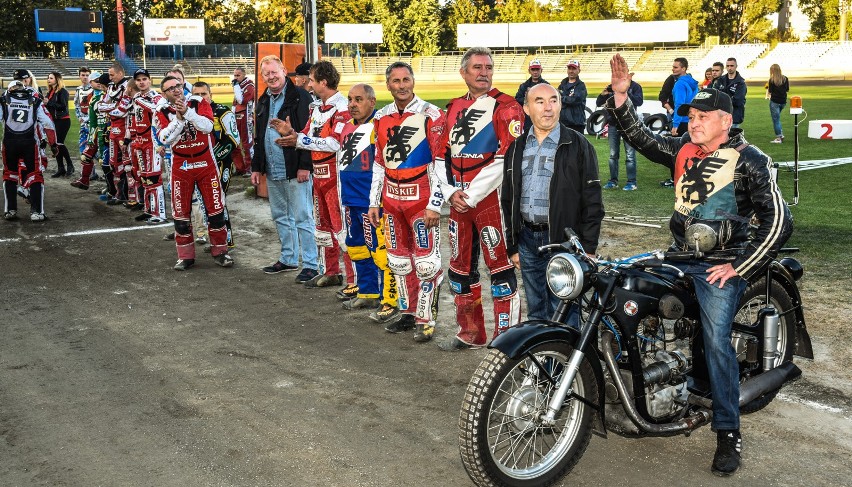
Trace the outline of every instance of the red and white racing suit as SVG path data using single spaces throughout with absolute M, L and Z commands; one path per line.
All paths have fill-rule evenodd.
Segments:
M 212 133 L 214 127 L 212 109 L 210 103 L 198 96 L 189 96 L 186 101 L 188 109 L 182 120 L 177 118 L 176 112 L 170 104 L 162 105 L 157 109 L 157 126 L 161 128 L 156 134 L 159 141 L 165 145 L 170 146 L 172 151 L 171 182 L 172 205 L 175 228 L 175 240 L 179 259 L 195 259 L 195 248 L 191 220 L 192 196 L 196 185 L 200 193 L 208 216 L 208 232 L 212 255 L 217 256 L 227 252 L 227 235 L 224 216 L 224 195 L 222 191 L 217 165 L 213 153 L 214 143 Z
M 493 89 L 476 99 L 469 94 L 451 101 L 448 106 L 444 142 L 444 152 L 436 162 L 436 173 L 441 179 L 441 188 L 446 200 L 456 191 L 464 191 L 470 209 L 463 213 L 451 208 L 448 225 L 451 253 L 449 276 L 459 328 L 457 338 L 467 344 L 481 346 L 487 342 L 481 299 L 481 288 L 478 267 L 480 247 L 490 273 L 495 322 L 495 336 L 520 321 L 520 304 L 514 267 L 508 257 L 503 233 L 504 225 L 498 190 L 503 178 L 503 157 L 509 146 L 521 133 L 524 121 L 524 113 L 513 97 Z
M 382 109 L 374 116 L 376 139 L 376 156 L 370 193 L 370 207 L 383 207 L 385 216 L 385 237 L 388 255 L 388 266 L 397 277 L 399 310 L 407 314 L 414 314 L 417 323 L 434 322 L 437 314 L 439 288 L 443 279 L 441 264 L 439 228 L 427 228 L 424 219 L 425 209 L 440 211 L 443 198 L 434 179 L 434 156 L 442 150 L 442 137 L 445 121 L 443 111 L 416 96 L 401 113 L 393 102 Z
M 123 96 L 129 77 L 118 83 L 110 83 L 97 109 L 101 112 L 107 114 L 109 118 L 108 157 L 112 172 L 113 181 L 117 189 L 116 198 L 137 201 L 138 197 L 137 188 L 137 183 L 132 174 L 132 166 L 127 155 L 128 148 L 124 144 L 124 140 L 127 136 L 127 118 L 132 102 Z M 126 180 L 126 187 L 122 183 L 122 179 Z
M 7 91 L 0 101 L 0 120 L 4 126 L 4 130 L 0 155 L 2 153 L 4 201 L 4 211 L 17 210 L 17 185 L 21 186 L 28 191 L 32 213 L 43 213 L 43 191 L 44 183 L 42 163 L 40 159 L 40 133 L 44 135 L 52 148 L 57 143 L 54 125 L 40 98 L 33 95 L 31 91 L 23 89 Z
M 342 222 L 337 163 L 337 152 L 340 148 L 340 137 L 346 124 L 351 118 L 346 97 L 338 92 L 327 99 L 325 103 L 320 100 L 314 101 L 311 105 L 310 119 L 297 138 L 297 148 L 311 151 L 313 166 L 313 186 L 316 227 L 315 237 L 318 248 L 318 260 L 321 273 L 330 276 L 340 274 L 340 250 L 344 251 L 343 257 L 346 274 L 347 284 L 355 284 L 355 273 L 345 245 L 346 231 Z
M 241 146 L 233 152 L 232 157 L 235 167 L 236 172 L 240 174 L 250 171 L 251 162 L 253 157 L 253 138 L 255 109 L 256 89 L 253 81 L 246 77 L 240 83 L 233 85 L 234 92 L 233 109 L 236 119 L 236 123 Z
M 166 103 L 164 97 L 155 91 L 150 90 L 146 93 L 137 93 L 133 98 L 128 127 L 128 131 L 130 139 L 129 151 L 134 170 L 138 175 L 144 189 L 144 197 L 145 213 L 154 217 L 165 219 L 165 211 L 164 194 L 162 186 L 162 158 L 156 149 L 154 137 L 154 123 L 156 111 L 158 106 Z

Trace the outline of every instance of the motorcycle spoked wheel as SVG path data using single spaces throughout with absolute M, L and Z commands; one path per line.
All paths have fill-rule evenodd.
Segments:
M 779 328 L 778 341 L 776 348 L 778 352 L 775 362 L 775 368 L 785 362 L 792 360 L 795 344 L 795 314 L 791 312 L 782 314 L 793 309 L 792 300 L 780 284 L 773 282 L 770 291 L 770 302 L 781 315 Z M 757 319 L 759 310 L 766 306 L 765 279 L 761 280 L 748 286 L 742 297 L 740 307 L 735 317 L 735 322 L 742 323 L 754 323 Z M 741 413 L 746 414 L 752 413 L 760 410 L 767 406 L 775 397 L 779 391 L 776 390 L 763 395 L 744 405 L 740 409 Z M 758 359 L 762 361 L 763 343 L 759 342 Z
M 581 458 L 590 441 L 593 416 L 592 408 L 568 396 L 553 425 L 545 426 L 539 419 L 545 414 L 549 400 L 555 392 L 573 348 L 563 341 L 541 344 L 530 351 L 542 368 L 526 355 L 517 360 L 511 359 L 497 349 L 492 349 L 476 370 L 466 391 L 459 421 L 460 454 L 467 473 L 477 486 L 545 486 L 556 482 L 569 472 Z M 598 385 L 588 359 L 584 358 L 571 388 L 578 396 L 596 401 Z

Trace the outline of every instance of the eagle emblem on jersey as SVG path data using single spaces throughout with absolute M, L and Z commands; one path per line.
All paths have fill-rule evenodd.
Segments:
M 449 136 L 450 149 L 453 157 L 473 157 L 480 158 L 484 155 L 496 152 L 500 146 L 493 120 L 493 115 L 497 106 L 496 99 L 490 96 L 486 96 L 476 100 L 469 107 L 459 110 Z
M 388 128 L 388 140 L 386 148 L 386 155 L 387 159 L 397 161 L 405 161 L 412 149 L 410 141 L 413 136 L 417 131 L 416 127 L 400 125 L 394 126 Z
M 399 125 L 389 126 L 385 132 L 387 141 L 382 149 L 382 153 L 386 168 L 391 170 L 421 167 L 432 162 L 433 158 L 426 135 L 426 117 L 419 112 L 406 117 Z
M 485 112 L 484 110 L 473 109 L 473 107 L 460 111 L 460 116 L 455 123 L 451 135 L 451 143 L 454 145 L 465 145 L 469 143 L 476 131 L 475 122 L 481 119 Z
M 723 149 L 703 157 L 686 157 L 678 171 L 680 175 L 677 181 L 676 190 L 677 199 L 675 208 L 679 213 L 698 218 L 714 220 L 718 218 L 719 210 L 726 214 L 737 214 L 734 190 L 735 169 L 739 154 L 735 149 Z
M 358 153 L 358 144 L 363 138 L 365 134 L 358 132 L 353 132 L 347 139 L 343 147 L 340 164 L 342 168 L 344 168 L 351 164 Z

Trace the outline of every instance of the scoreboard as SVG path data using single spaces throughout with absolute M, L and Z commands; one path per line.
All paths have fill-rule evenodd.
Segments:
M 103 29 L 102 13 L 101 11 L 35 9 L 35 17 L 37 40 L 49 40 L 45 37 L 56 37 L 50 34 L 85 34 L 103 36 Z

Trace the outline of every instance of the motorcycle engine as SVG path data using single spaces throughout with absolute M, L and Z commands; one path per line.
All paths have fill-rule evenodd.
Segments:
M 695 330 L 693 321 L 680 317 L 676 319 L 664 319 L 660 316 L 650 315 L 641 323 L 639 335 L 642 353 L 643 376 L 646 387 L 646 400 L 648 412 L 655 418 L 669 417 L 678 413 L 687 405 L 687 383 L 686 374 L 691 368 L 692 361 L 690 343 Z

